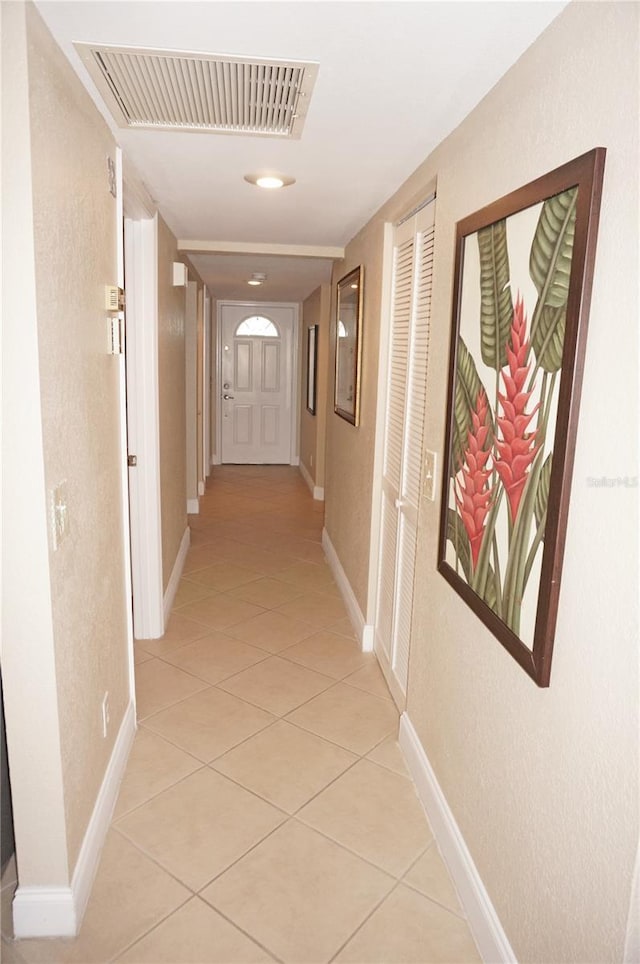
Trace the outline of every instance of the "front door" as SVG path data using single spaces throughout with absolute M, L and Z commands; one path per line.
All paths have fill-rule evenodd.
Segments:
M 222 463 L 259 464 L 290 464 L 292 455 L 292 428 L 294 415 L 293 366 L 297 313 L 295 305 L 223 304 L 221 310 L 220 398 L 221 420 L 221 459 Z

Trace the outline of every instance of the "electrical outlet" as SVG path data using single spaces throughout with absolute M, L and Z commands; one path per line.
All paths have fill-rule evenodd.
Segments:
M 66 480 L 64 480 L 53 489 L 50 494 L 50 516 L 51 538 L 53 550 L 56 551 L 67 536 L 69 532 L 69 515 Z
M 103 738 L 106 738 L 108 730 L 108 726 L 110 721 L 110 715 L 109 694 L 107 690 L 103 696 L 102 705 L 102 728 Z
M 436 481 L 437 457 L 436 453 L 427 449 L 425 453 L 424 474 L 424 484 L 423 488 L 425 500 L 435 501 Z

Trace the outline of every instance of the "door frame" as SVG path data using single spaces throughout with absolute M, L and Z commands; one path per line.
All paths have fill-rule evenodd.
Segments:
M 392 308 L 392 286 L 395 224 L 385 221 L 383 239 L 383 262 L 381 304 L 381 318 L 379 342 L 377 403 L 373 474 L 369 564 L 366 621 L 365 632 L 367 649 L 375 652 L 375 633 L 379 583 L 379 560 L 382 534 L 381 515 L 386 416 L 388 400 L 388 362 L 391 334 Z M 387 671 L 387 666 L 378 661 L 394 700 L 399 709 L 405 709 L 406 697 L 394 675 Z M 363 650 L 366 641 L 363 637 Z
M 123 464 L 123 486 L 127 487 L 129 506 L 127 522 L 126 544 L 130 545 L 134 635 L 139 639 L 158 638 L 164 634 L 164 611 L 162 557 L 158 358 L 158 287 L 157 242 L 158 228 L 156 207 L 133 175 L 125 171 L 123 223 L 124 245 L 123 255 L 126 278 L 126 373 L 124 423 L 125 453 L 137 456 L 135 469 Z M 128 439 L 127 432 L 130 427 L 133 437 Z
M 265 302 L 224 300 L 217 302 L 216 323 L 216 357 L 215 361 L 216 383 L 216 391 L 223 384 L 222 373 L 222 311 L 224 307 L 246 308 L 257 313 L 280 308 L 293 309 L 294 320 L 292 346 L 291 385 L 290 455 L 288 465 L 299 466 L 299 409 L 300 405 L 299 348 L 300 306 L 299 302 Z M 222 408 L 217 397 L 216 402 L 215 440 L 216 464 L 222 464 Z
M 382 514 L 384 457 L 386 438 L 386 416 L 388 404 L 388 379 L 393 307 L 393 286 L 394 252 L 397 228 L 436 200 L 436 189 L 434 181 L 433 189 L 418 205 L 394 223 L 385 221 L 383 239 L 383 265 L 381 303 L 381 319 L 378 364 L 378 385 L 372 497 L 367 605 L 365 630 L 367 642 L 375 652 L 378 598 L 380 583 L 380 556 L 382 537 Z M 407 695 L 403 690 L 391 667 L 386 665 L 386 661 L 377 659 L 394 700 L 400 711 L 406 707 Z M 403 426 L 403 448 L 406 428 L 406 408 Z

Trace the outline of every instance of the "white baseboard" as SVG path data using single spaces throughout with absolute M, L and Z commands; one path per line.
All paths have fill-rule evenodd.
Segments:
M 198 493 L 199 497 L 200 497 L 204 496 L 205 492 L 205 482 L 203 481 L 199 481 L 198 484 Z
M 211 465 L 213 466 L 222 464 L 221 459 L 218 455 L 214 454 L 211 458 Z
M 132 701 L 126 709 L 81 847 L 70 887 L 56 887 L 18 886 L 13 903 L 13 916 L 15 938 L 72 937 L 78 933 L 90 894 L 104 843 L 136 730 L 135 709 Z
M 362 636 L 362 650 L 365 652 L 374 652 L 374 626 L 370 624 L 364 624 Z
M 71 887 L 55 887 L 22 886 L 18 885 L 13 901 L 13 926 L 16 939 L 52 937 L 74 937 L 79 929 L 73 893 Z
M 310 491 L 314 499 L 318 501 L 324 501 L 324 488 L 316 485 L 307 468 L 301 460 L 299 466 L 300 472 Z
M 361 644 L 363 651 L 373 651 L 373 627 L 366 624 L 357 600 L 326 529 L 322 531 L 322 544 L 327 560 L 342 596 L 350 618 Z
M 165 593 L 163 603 L 165 628 L 166 627 L 182 573 L 188 550 L 190 546 L 190 529 L 188 526 L 184 532 Z
M 492 964 L 514 964 L 517 960 L 451 810 L 444 795 L 424 749 L 406 712 L 400 718 L 399 742 L 405 756 L 409 770 L 417 789 L 418 795 L 426 811 L 438 847 L 456 888 L 470 928 L 483 960 Z
M 187 499 L 187 514 L 199 514 L 199 499 L 198 498 L 194 499 Z
M 298 455 L 294 455 L 291 459 L 289 464 L 296 467 L 300 465 L 301 464 L 300 459 Z
M 640 842 L 637 851 L 632 885 L 626 935 L 624 956 L 623 958 L 624 964 L 633 964 L 640 961 Z
M 313 479 L 307 468 L 304 463 L 300 460 L 299 466 L 299 470 L 312 495 L 313 495 L 315 484 Z

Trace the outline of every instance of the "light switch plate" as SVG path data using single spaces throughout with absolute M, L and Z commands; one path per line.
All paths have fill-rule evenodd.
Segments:
M 425 450 L 424 475 L 424 482 L 423 486 L 424 498 L 430 501 L 435 501 L 437 462 L 437 454 L 430 450 Z

